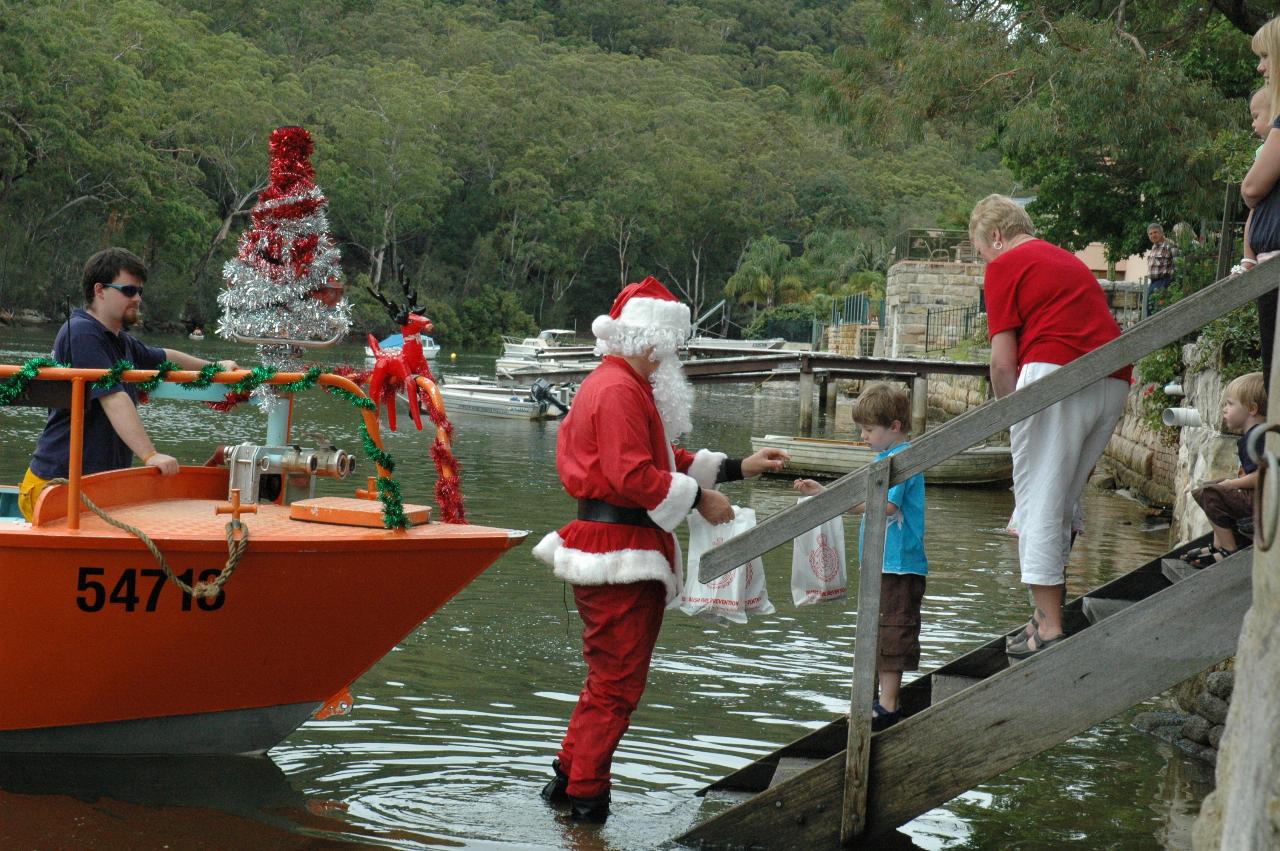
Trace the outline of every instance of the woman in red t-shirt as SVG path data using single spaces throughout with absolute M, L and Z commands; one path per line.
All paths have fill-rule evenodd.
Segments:
M 1101 287 L 1088 268 L 1073 254 L 1034 237 L 1034 227 L 1025 210 L 1010 198 L 993 194 L 979 202 L 970 218 L 969 235 L 987 265 L 984 282 L 991 350 L 991 383 L 997 399 L 1005 396 L 1119 336 L 1120 330 L 1112 316 Z M 1073 509 L 1124 408 L 1131 371 L 1126 367 L 1011 427 L 1014 487 L 1019 523 L 1019 560 L 1023 583 L 1029 585 L 1035 610 L 1025 630 L 1009 643 L 1009 656 L 1022 659 L 1063 639 L 1062 606 L 1065 596 L 1065 568 L 1070 550 Z

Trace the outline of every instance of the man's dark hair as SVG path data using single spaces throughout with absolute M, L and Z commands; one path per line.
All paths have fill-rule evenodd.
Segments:
M 96 283 L 112 283 L 117 275 L 122 271 L 130 272 L 145 283 L 148 273 L 146 265 L 142 259 L 126 249 L 117 247 L 112 247 L 97 252 L 87 260 L 82 275 L 82 286 L 86 305 L 93 302 Z

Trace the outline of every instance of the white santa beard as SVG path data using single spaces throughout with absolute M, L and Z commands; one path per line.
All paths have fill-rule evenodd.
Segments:
M 691 413 L 693 397 L 692 387 L 684 375 L 680 361 L 675 352 L 653 356 L 659 365 L 649 378 L 654 390 L 654 400 L 664 425 L 669 440 L 674 440 L 692 430 Z

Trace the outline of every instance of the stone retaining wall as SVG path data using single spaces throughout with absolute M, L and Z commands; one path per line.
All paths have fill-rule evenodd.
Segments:
M 1129 391 L 1124 414 L 1104 453 L 1104 458 L 1115 477 L 1117 486 L 1127 488 L 1152 503 L 1164 506 L 1174 505 L 1176 471 L 1178 464 L 1178 445 L 1167 437 L 1168 433 L 1153 429 L 1144 421 L 1142 407 L 1142 385 L 1136 385 Z
M 920 356 L 924 351 L 926 313 L 929 308 L 956 307 L 978 303 L 985 265 L 978 263 L 903 261 L 893 265 L 888 271 L 886 283 L 886 337 L 885 355 L 901 357 Z
M 1224 730 L 1235 682 L 1235 670 L 1216 670 L 1202 677 L 1202 686 L 1190 699 L 1178 701 L 1183 712 L 1163 711 L 1139 713 L 1133 720 L 1134 726 L 1168 741 L 1184 753 L 1215 763 Z

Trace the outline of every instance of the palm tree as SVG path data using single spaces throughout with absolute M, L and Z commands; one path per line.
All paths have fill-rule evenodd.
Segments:
M 735 273 L 727 281 L 724 292 L 727 297 L 734 298 L 741 304 L 750 303 L 755 310 L 762 302 L 766 309 L 782 303 L 808 301 L 809 295 L 804 286 L 802 277 L 792 269 L 791 248 L 773 236 L 765 236 L 749 244 Z

